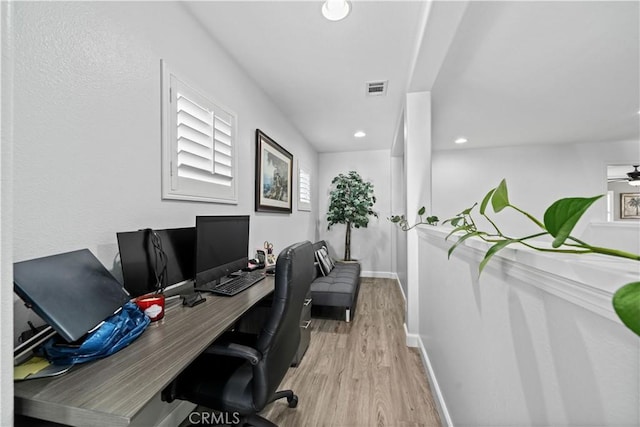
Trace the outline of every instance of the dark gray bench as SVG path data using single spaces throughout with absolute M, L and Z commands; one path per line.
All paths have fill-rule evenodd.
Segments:
M 357 262 L 344 262 L 336 261 L 335 266 L 327 276 L 323 276 L 317 267 L 315 270 L 314 279 L 311 285 L 311 294 L 313 306 L 322 306 L 341 307 L 345 309 L 345 314 L 346 322 L 350 322 L 356 307 L 360 283 L 360 264 Z M 320 241 L 313 244 L 314 252 L 326 245 L 325 241 Z

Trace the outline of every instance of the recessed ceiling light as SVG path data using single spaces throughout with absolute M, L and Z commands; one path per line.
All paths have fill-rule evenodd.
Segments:
M 458 138 L 454 141 L 457 144 L 463 144 L 469 141 L 466 138 L 462 137 Z
M 322 13 L 325 18 L 331 21 L 338 21 L 343 19 L 349 14 L 350 10 L 350 5 L 348 1 L 344 0 L 326 0 L 322 7 Z
M 366 133 L 362 131 L 358 131 L 354 133 L 354 137 L 359 138 L 365 137 L 366 135 Z

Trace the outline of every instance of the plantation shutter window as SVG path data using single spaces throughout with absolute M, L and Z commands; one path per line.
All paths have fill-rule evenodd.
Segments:
M 165 109 L 163 116 L 167 130 L 163 125 L 163 135 L 167 137 L 163 144 L 163 198 L 226 203 L 237 203 L 236 167 L 237 163 L 235 142 L 236 126 L 236 117 L 231 111 L 216 104 L 199 91 L 188 85 L 167 70 L 164 63 L 163 77 L 166 81 L 166 102 L 162 102 Z
M 310 170 L 305 166 L 299 164 L 298 169 L 298 210 L 311 211 L 311 175 Z

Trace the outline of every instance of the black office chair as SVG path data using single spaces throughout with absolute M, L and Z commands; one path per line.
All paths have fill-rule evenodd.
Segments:
M 271 426 L 276 425 L 257 415 L 269 403 L 286 396 L 290 408 L 296 407 L 299 398 L 290 390 L 276 391 L 279 385 L 292 362 L 300 341 L 300 320 L 303 304 L 311 283 L 314 265 L 314 256 L 311 243 L 307 241 L 292 245 L 283 250 L 277 259 L 273 303 L 264 326 L 258 336 L 231 332 L 225 334 L 192 363 L 163 393 L 163 400 L 171 401 L 175 398 L 192 402 L 220 412 L 227 412 L 230 416 L 235 413 L 240 415 L 240 425 Z

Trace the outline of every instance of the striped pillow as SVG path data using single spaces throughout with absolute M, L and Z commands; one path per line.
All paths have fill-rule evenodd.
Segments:
M 324 246 L 315 252 L 315 257 L 317 261 L 320 268 L 320 272 L 321 272 L 323 276 L 326 276 L 330 273 L 334 266 L 333 262 L 328 254 L 327 248 Z

